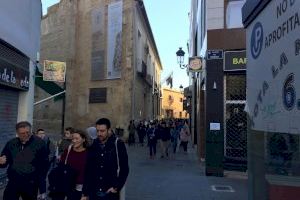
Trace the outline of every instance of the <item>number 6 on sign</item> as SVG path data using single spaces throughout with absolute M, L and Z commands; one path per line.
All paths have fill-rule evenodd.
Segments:
M 294 108 L 296 101 L 296 93 L 295 89 L 293 85 L 294 81 L 294 74 L 292 73 L 290 74 L 289 74 L 285 81 L 283 86 L 282 93 L 283 104 L 286 110 L 290 111 L 291 110 Z

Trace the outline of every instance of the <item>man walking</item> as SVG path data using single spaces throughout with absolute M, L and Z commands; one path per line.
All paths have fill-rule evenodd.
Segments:
M 88 153 L 87 164 L 86 168 L 85 179 L 83 187 L 83 195 L 82 200 L 119 200 L 119 193 L 123 187 L 126 181 L 129 172 L 128 159 L 126 148 L 124 142 L 118 139 L 112 134 L 111 129 L 111 125 L 109 120 L 105 118 L 100 118 L 96 123 L 97 134 L 98 138 L 94 140 L 94 141 Z
M 45 179 L 47 171 L 48 160 L 48 156 L 45 143 L 43 140 L 33 135 L 32 136 L 31 125 L 28 121 L 23 121 L 16 124 L 16 132 L 18 137 L 10 140 L 6 144 L 1 154 L 0 161 L 0 167 L 4 168 L 8 166 L 7 173 L 8 178 L 8 182 L 4 192 L 3 200 L 19 200 L 20 196 L 23 200 L 37 200 L 38 186 L 41 181 Z

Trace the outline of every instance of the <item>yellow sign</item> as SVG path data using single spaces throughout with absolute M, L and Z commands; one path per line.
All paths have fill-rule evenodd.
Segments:
M 63 82 L 65 82 L 66 64 L 65 62 L 52 61 L 46 60 L 45 59 L 44 63 L 43 80 L 46 81 Z
M 233 63 L 234 65 L 239 64 L 241 64 L 246 65 L 247 59 L 248 58 L 233 58 Z

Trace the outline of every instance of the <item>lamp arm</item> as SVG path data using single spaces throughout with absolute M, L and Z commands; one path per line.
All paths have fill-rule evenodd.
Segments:
M 184 69 L 189 67 L 189 65 L 187 64 L 181 64 L 179 65 L 181 69 Z

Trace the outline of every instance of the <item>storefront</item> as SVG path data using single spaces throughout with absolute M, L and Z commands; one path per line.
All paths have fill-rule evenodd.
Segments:
M 206 175 L 223 176 L 224 170 L 231 170 L 246 171 L 247 167 L 247 119 L 244 111 L 246 100 L 246 69 L 245 42 L 245 31 L 242 29 L 218 29 L 208 31 L 207 48 L 207 52 L 205 68 L 205 85 L 200 87 L 205 89 L 203 95 L 205 99 L 200 102 L 204 102 L 204 109 L 205 128 L 205 149 Z M 200 135 L 201 139 L 204 137 Z M 201 128 L 201 123 L 199 123 Z
M 230 170 L 240 170 L 245 171 L 247 167 L 247 119 L 246 114 L 244 110 L 246 102 L 246 51 L 244 50 L 226 51 L 224 53 L 224 167 Z
M 18 120 L 19 106 L 19 96 L 20 92 L 27 92 L 29 89 L 29 58 L 19 51 L 7 43 L 0 39 L 0 127 L 1 131 L 0 138 L 0 149 L 2 150 L 6 142 L 11 138 L 15 137 L 15 125 Z
M 34 77 L 36 64 L 38 60 L 38 54 L 40 46 L 40 36 L 41 8 L 41 1 L 24 0 L 20 1 L 14 1 L 6 0 L 1 2 L 0 13 L 0 98 L 0 150 L 1 152 L 7 141 L 16 136 L 15 126 L 18 121 L 28 121 L 32 123 L 33 114 L 34 84 Z M 5 180 L 5 169 L 0 169 L 0 188 L 2 187 L 1 183 Z
M 299 95 L 300 91 L 299 85 L 300 75 L 300 22 L 299 18 L 300 14 L 299 8 L 300 2 L 295 0 L 257 1 L 248 0 L 243 8 L 243 22 L 245 26 L 247 34 L 247 111 L 249 119 L 248 136 L 248 146 L 249 158 L 248 162 L 249 178 L 249 200 L 259 199 L 280 200 L 294 200 L 299 199 L 300 193 L 300 105 Z

